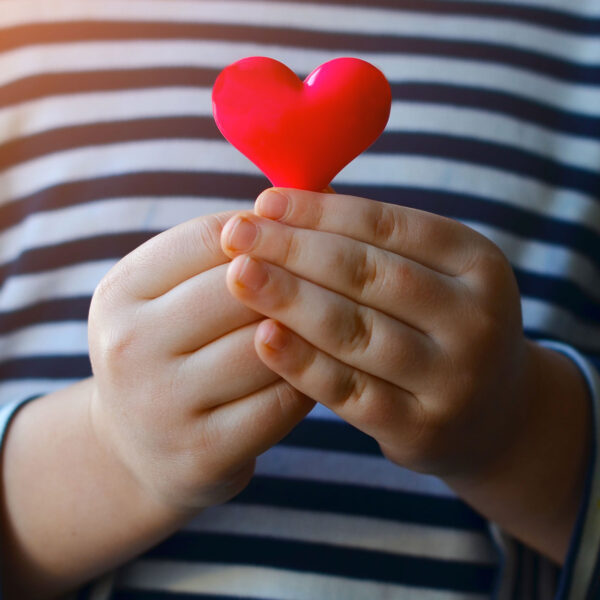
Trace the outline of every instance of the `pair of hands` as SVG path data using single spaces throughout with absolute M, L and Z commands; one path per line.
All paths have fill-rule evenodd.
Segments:
M 124 463 L 147 492 L 170 507 L 192 511 L 227 500 L 243 489 L 252 475 L 255 458 L 281 439 L 313 408 L 313 398 L 377 440 L 384 454 L 398 465 L 443 476 L 468 476 L 488 468 L 517 435 L 524 415 L 529 349 L 522 332 L 519 294 L 512 270 L 499 249 L 490 241 L 458 222 L 425 212 L 355 197 L 273 188 L 259 195 L 254 212 L 218 214 L 193 220 L 159 234 L 120 261 L 97 287 L 90 310 L 89 333 L 94 382 L 90 411 L 94 432 Z

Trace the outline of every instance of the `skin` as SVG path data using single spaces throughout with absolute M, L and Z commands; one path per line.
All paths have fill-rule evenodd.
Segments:
M 439 476 L 484 515 L 560 564 L 564 559 L 580 500 L 590 448 L 590 399 L 581 373 L 568 358 L 528 341 L 523 334 L 518 288 L 510 265 L 498 247 L 473 230 L 453 220 L 416 210 L 354 197 L 287 189 L 270 189 L 259 196 L 254 211 L 234 216 L 223 228 L 221 241 L 224 252 L 233 259 L 227 270 L 227 285 L 232 295 L 253 310 L 266 316 L 255 332 L 255 348 L 262 362 L 301 392 L 330 408 L 345 420 L 374 438 L 387 458 L 395 464 Z

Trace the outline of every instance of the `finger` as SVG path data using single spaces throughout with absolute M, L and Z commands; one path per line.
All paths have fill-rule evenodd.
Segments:
M 338 294 L 293 275 L 280 267 L 252 258 L 246 254 L 234 258 L 228 269 L 227 282 L 230 292 L 251 308 L 282 323 L 316 347 L 345 363 L 416 393 L 422 391 L 428 379 L 425 375 L 432 366 L 439 351 L 431 338 L 395 319 L 375 310 L 356 303 Z
M 468 270 L 478 243 L 484 243 L 484 237 L 457 221 L 431 213 L 411 208 L 356 197 L 337 194 L 326 194 L 286 188 L 269 188 L 258 197 L 255 206 L 256 214 L 297 227 L 340 234 L 401 255 L 437 271 L 453 276 L 459 275 Z
M 375 438 L 381 443 L 387 443 L 392 432 L 395 439 L 408 435 L 415 421 L 414 417 L 419 408 L 416 398 L 409 392 L 362 371 L 353 368 L 322 352 L 274 320 L 264 320 L 258 327 L 256 333 L 256 351 L 265 364 L 298 390 L 328 407 L 346 421 Z
M 230 333 L 186 356 L 181 356 L 174 367 L 176 374 L 171 388 L 173 397 L 179 398 L 192 409 L 204 411 L 248 395 L 250 390 L 259 390 L 277 381 L 280 377 L 274 373 L 259 359 L 254 347 L 254 338 L 258 323 L 253 323 Z
M 464 304 L 464 286 L 451 277 L 441 274 L 407 258 L 342 235 L 292 227 L 247 213 L 242 213 L 231 218 L 223 228 L 221 240 L 224 251 L 230 256 L 246 253 L 282 267 L 300 277 L 339 293 L 361 304 L 374 308 L 426 333 L 449 326 L 447 315 L 457 311 L 458 305 Z
M 189 353 L 230 332 L 261 319 L 262 316 L 241 303 L 228 292 L 226 284 L 226 273 L 228 264 L 223 264 L 203 272 L 186 280 L 159 297 L 144 304 L 141 309 L 144 321 L 150 324 L 154 343 L 159 346 L 165 353 L 173 355 Z
M 220 246 L 220 233 L 224 223 L 237 211 L 230 211 L 220 214 L 198 217 L 167 230 L 153 237 L 135 249 L 115 265 L 108 274 L 109 284 L 119 295 L 125 294 L 129 297 L 144 300 L 153 299 L 165 293 L 183 281 L 198 274 L 228 261 Z
M 199 420 L 198 435 L 204 446 L 210 445 L 210 454 L 216 457 L 221 464 L 226 462 L 234 465 L 245 464 L 249 457 L 257 457 L 282 439 L 310 412 L 316 403 L 279 378 L 273 384 L 244 397 L 217 407 Z

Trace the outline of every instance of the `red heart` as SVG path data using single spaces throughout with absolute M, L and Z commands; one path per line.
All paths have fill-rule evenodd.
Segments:
M 238 61 L 227 67 L 218 76 L 212 91 L 213 113 L 217 125 L 224 137 L 261 169 L 274 186 L 289 187 L 318 191 L 324 190 L 339 171 L 374 142 L 384 129 L 389 117 L 391 102 L 391 88 L 382 72 L 367 62 L 354 58 L 337 58 L 317 67 L 303 82 L 288 67 L 276 60 L 264 57 L 249 57 Z

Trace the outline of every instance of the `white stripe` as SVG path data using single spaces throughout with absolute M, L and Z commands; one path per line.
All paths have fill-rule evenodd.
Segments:
M 597 268 L 586 255 L 567 249 L 556 244 L 540 242 L 518 236 L 487 224 L 463 221 L 464 223 L 490 239 L 500 247 L 513 265 L 521 269 L 544 276 L 553 276 L 575 283 L 593 297 L 600 300 L 600 274 Z
M 317 450 L 306 448 L 275 446 L 257 458 L 256 473 L 259 475 L 343 484 L 360 485 L 395 491 L 422 493 L 444 497 L 455 497 L 454 493 L 439 479 L 432 476 L 419 474 L 395 465 L 382 456 L 372 456 L 326 450 Z
M 136 119 L 191 116 L 212 116 L 211 88 L 203 88 L 175 87 L 136 90 L 98 91 L 45 97 L 0 109 L 0 139 L 7 140 L 15 137 L 32 135 L 59 128 Z
M 487 596 L 476 594 L 419 588 L 327 575 L 291 571 L 286 569 L 210 563 L 173 562 L 154 560 L 142 560 L 120 571 L 116 588 L 124 587 L 132 589 L 167 591 L 173 593 L 208 593 L 238 596 L 242 598 L 262 598 L 272 600 L 312 600 L 325 598 L 351 600 L 388 600 L 395 597 L 404 600 L 485 600 Z
M 510 117 L 487 111 L 484 105 L 480 109 L 462 108 L 443 105 L 430 105 L 414 102 L 394 102 L 386 132 L 416 131 L 442 135 L 452 135 L 501 144 L 553 160 L 565 165 L 591 170 L 597 172 L 600 161 L 600 145 L 597 140 L 591 140 L 559 133 Z
M 419 36 L 507 45 L 569 60 L 574 58 L 579 62 L 595 65 L 597 61 L 595 45 L 580 35 L 539 27 L 534 24 L 503 20 L 481 16 L 424 14 L 417 11 L 355 6 L 348 7 L 315 3 L 308 6 L 304 3 L 231 1 L 227 2 L 204 1 L 141 2 L 136 3 L 104 0 L 98 3 L 82 3 L 78 1 L 53 1 L 51 12 L 41 9 L 36 5 L 34 12 L 23 0 L 4 2 L 2 22 L 5 27 L 36 22 L 48 23 L 91 19 L 142 22 L 174 22 L 231 24 L 253 25 L 263 27 L 364 35 Z
M 574 314 L 558 306 L 530 297 L 523 297 L 521 301 L 524 325 L 528 328 L 549 332 L 558 338 L 566 340 L 575 346 L 587 348 L 591 346 L 600 349 L 600 327 L 578 319 Z
M 46 395 L 52 392 L 66 387 L 80 380 L 73 378 L 71 379 L 35 379 L 8 381 L 0 382 L 0 404 L 3 405 L 13 401 L 21 400 L 36 395 Z
M 52 186 L 92 178 L 148 171 L 163 171 L 188 172 L 192 171 L 225 173 L 260 174 L 258 168 L 225 141 L 161 140 L 157 141 L 131 142 L 87 147 L 61 151 L 24 162 L 0 173 L 0 203 L 38 192 Z
M 0 311 L 9 311 L 42 301 L 52 299 L 90 295 L 98 283 L 115 263 L 115 260 L 106 260 L 79 264 L 63 268 L 45 271 L 41 273 L 21 275 L 9 278 L 5 283 L 0 298 Z
M 399 60 L 397 55 L 391 54 L 357 52 L 349 48 L 347 52 L 290 48 L 283 45 L 278 45 L 224 41 L 163 40 L 153 41 L 127 40 L 104 42 L 79 42 L 23 47 L 4 53 L 0 61 L 0 85 L 22 78 L 43 74 L 92 70 L 173 67 L 210 67 L 220 69 L 245 56 L 270 56 L 286 64 L 299 75 L 306 75 L 319 65 L 336 57 L 350 54 L 368 61 L 380 68 L 391 82 L 419 81 L 468 86 L 507 92 L 539 102 L 542 97 L 545 103 L 555 107 L 596 116 L 600 115 L 600 89 L 593 85 L 578 85 L 523 70 L 519 68 L 492 63 L 478 63 L 472 60 L 443 57 L 411 56 L 405 60 Z
M 466 561 L 480 564 L 496 564 L 497 556 L 484 533 L 415 524 L 403 523 L 382 519 L 289 509 L 230 503 L 208 509 L 184 528 L 189 531 L 264 536 L 276 539 L 284 539 L 399 554 L 408 554 L 418 557 L 452 561 Z
M 22 328 L 12 333 L 0 336 L 0 359 L 25 357 L 35 355 L 44 355 L 53 356 L 83 354 L 88 354 L 87 329 L 87 322 L 64 322 L 60 323 L 45 323 Z
M 334 181 L 350 185 L 391 185 L 437 188 L 441 191 L 480 196 L 488 200 L 523 208 L 524 200 L 528 209 L 539 214 L 578 223 L 582 222 L 600 232 L 600 203 L 592 196 L 543 184 L 536 180 L 497 169 L 463 163 L 451 160 L 406 155 L 400 156 L 370 153 L 362 155 L 341 171 Z M 66 150 L 24 162 L 0 174 L 0 203 L 32 194 L 48 187 L 73 181 L 145 171 L 168 171 L 229 173 L 261 175 L 257 167 L 225 141 L 160 140 L 156 141 L 130 142 Z
M 168 118 L 185 116 L 212 117 L 211 89 L 205 88 L 173 87 L 164 89 L 96 92 L 48 97 L 0 109 L 0 138 L 6 141 L 59 128 L 149 118 Z M 396 101 L 392 106 L 387 132 L 413 131 L 460 136 L 502 144 L 527 151 L 572 166 L 596 171 L 600 160 L 600 147 L 597 141 L 559 133 L 506 116 L 487 111 L 484 107 L 477 109 Z
M 114 235 L 127 232 L 160 231 L 174 226 L 182 222 L 206 215 L 233 210 L 247 210 L 253 208 L 253 200 L 225 200 L 217 198 L 194 198 L 176 197 L 158 198 L 140 197 L 136 198 L 117 198 L 109 200 L 102 200 L 66 207 L 61 209 L 35 212 L 28 215 L 25 221 L 0 233 L 1 264 L 8 263 L 30 248 L 65 243 L 101 235 Z

